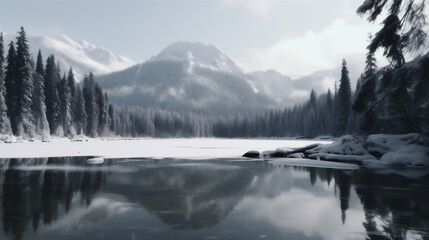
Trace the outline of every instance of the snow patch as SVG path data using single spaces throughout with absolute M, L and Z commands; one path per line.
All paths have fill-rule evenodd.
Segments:
M 258 93 L 259 92 L 257 88 L 253 85 L 252 81 L 248 80 L 247 81 L 254 92 L 254 93 Z

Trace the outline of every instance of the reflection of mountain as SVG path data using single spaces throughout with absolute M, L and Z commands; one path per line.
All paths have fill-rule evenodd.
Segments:
M 409 230 L 426 237 L 429 227 L 429 190 L 427 186 L 429 175 L 423 173 L 420 178 L 411 179 L 397 174 L 380 174 L 367 170 L 349 171 L 296 167 L 274 168 L 262 163 L 236 163 L 221 161 L 154 161 L 119 163 L 109 161 L 103 166 L 85 166 L 85 158 L 47 158 L 45 159 L 13 159 L 1 162 L 2 169 L 7 169 L 0 176 L 2 208 L 2 221 L 4 232 L 13 239 L 21 239 L 26 231 L 31 228 L 36 232 L 42 225 L 52 225 L 56 222 L 66 222 L 69 214 L 76 220 L 76 209 L 84 209 L 75 224 L 87 224 L 86 219 L 91 222 L 103 222 L 114 208 L 112 199 L 95 195 L 99 192 L 121 195 L 135 206 L 141 206 L 171 228 L 178 230 L 208 229 L 216 226 L 232 212 L 243 199 L 260 199 L 284 197 L 287 192 L 300 192 L 295 189 L 303 190 L 313 196 L 332 198 L 332 192 L 324 186 L 334 184 L 339 203 L 337 210 L 342 213 L 343 223 L 347 221 L 346 212 L 356 208 L 356 195 L 351 191 L 355 189 L 365 212 L 365 220 L 364 225 L 369 239 L 405 239 Z M 36 165 L 48 165 L 52 167 L 58 165 L 81 165 L 77 168 L 31 168 Z M 262 206 L 269 210 L 271 206 Z
M 174 165 L 157 168 L 146 168 L 134 173 L 122 176 L 120 182 L 113 176 L 109 178 L 106 186 L 106 190 L 126 196 L 132 202 L 139 203 L 149 211 L 155 213 L 164 222 L 170 226 L 179 229 L 191 228 L 195 229 L 209 227 L 216 225 L 231 212 L 236 204 L 245 196 L 248 191 L 252 189 L 252 179 L 256 176 L 264 173 L 257 168 L 243 168 L 232 165 L 222 165 L 207 163 L 200 163 L 193 165 Z

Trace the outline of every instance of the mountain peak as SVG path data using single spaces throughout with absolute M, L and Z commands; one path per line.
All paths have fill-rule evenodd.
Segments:
M 213 44 L 199 42 L 195 42 L 179 41 L 171 44 L 160 52 L 154 59 L 155 60 L 171 59 L 183 61 L 188 61 L 191 65 L 196 64 L 202 67 L 220 71 L 232 72 L 236 73 L 241 72 L 241 69 L 235 64 L 233 60 L 215 45 Z

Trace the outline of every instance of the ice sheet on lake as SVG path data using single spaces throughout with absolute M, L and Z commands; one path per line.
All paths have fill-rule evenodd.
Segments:
M 286 146 L 292 148 L 296 148 L 306 146 L 315 143 L 330 143 L 330 141 L 316 140 L 295 140 L 273 139 L 228 139 L 206 138 L 178 138 L 156 139 L 148 138 L 146 139 L 88 139 L 79 142 L 63 140 L 48 142 L 24 142 L 8 144 L 4 143 L 0 144 L 0 158 L 29 158 L 52 157 L 81 156 L 99 156 L 105 159 L 112 158 L 154 158 L 158 159 L 167 158 L 196 159 L 235 158 L 239 158 L 250 149 L 261 151 L 265 149 L 272 149 L 279 146 Z

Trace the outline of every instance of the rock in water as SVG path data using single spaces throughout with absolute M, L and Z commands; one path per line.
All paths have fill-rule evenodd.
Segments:
M 242 156 L 242 157 L 253 158 L 258 158 L 260 157 L 260 153 L 258 151 L 252 150 L 247 152 L 243 155 Z
M 100 164 L 104 163 L 104 158 L 100 157 L 97 157 L 93 158 L 87 159 L 87 163 L 90 164 Z

